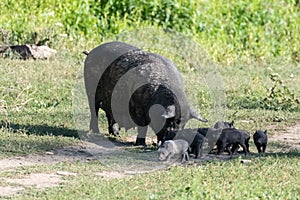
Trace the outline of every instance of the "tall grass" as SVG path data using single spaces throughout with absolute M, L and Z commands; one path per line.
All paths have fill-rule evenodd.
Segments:
M 287 56 L 298 63 L 300 59 L 300 16 L 300 7 L 298 1 L 286 0 L 277 1 L 265 0 L 222 1 L 166 0 L 156 0 L 152 1 L 140 0 L 102 1 L 84 0 L 75 1 L 67 0 L 58 1 L 44 0 L 39 0 L 31 2 L 23 0 L 17 2 L 5 1 L 0 2 L 1 11 L 0 22 L 3 43 L 21 43 L 36 40 L 34 32 L 38 32 L 41 38 L 48 37 L 54 46 L 60 44 L 60 48 L 66 48 L 73 49 L 69 42 L 75 40 L 84 45 L 89 41 L 93 41 L 94 46 L 106 38 L 125 30 L 138 28 L 146 26 L 156 26 L 180 32 L 195 37 L 197 41 L 205 47 L 215 60 L 227 63 L 239 57 L 258 60 L 280 56 Z

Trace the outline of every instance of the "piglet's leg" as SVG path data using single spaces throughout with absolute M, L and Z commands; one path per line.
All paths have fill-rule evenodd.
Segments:
M 167 161 L 169 162 L 171 158 L 172 157 L 176 154 L 172 153 L 170 153 L 167 157 Z
M 247 148 L 245 144 L 241 144 L 242 147 L 245 154 L 246 156 L 247 154 Z

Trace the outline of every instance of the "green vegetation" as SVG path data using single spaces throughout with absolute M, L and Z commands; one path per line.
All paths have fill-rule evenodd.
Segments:
M 255 0 L 233 1 L 224 1 L 158 0 L 150 1 L 142 0 L 102 1 L 84 0 L 74 1 L 68 0 L 56 1 L 48 0 L 44 1 L 40 0 L 32 2 L 22 0 L 17 2 L 1 1 L 0 29 L 2 27 L 2 42 L 9 43 L 36 42 L 34 31 L 38 33 L 40 40 L 49 38 L 51 43 L 57 48 L 63 49 L 67 48 L 71 51 L 79 52 L 86 48 L 90 48 L 101 42 L 106 38 L 126 30 L 151 26 L 169 29 L 193 36 L 216 61 L 224 63 L 230 63 L 238 58 L 263 60 L 284 55 L 291 60 L 299 62 L 300 56 L 299 42 L 300 38 L 300 9 L 299 2 L 295 0 L 276 1 L 266 0 L 261 1 Z M 80 45 L 74 47 L 70 41 L 78 41 Z
M 218 1 L 166 0 L 147 1 L 143 0 L 102 1 L 85 0 L 73 1 L 69 0 L 55 1 L 50 0 L 24 1 L 5 1 L 0 1 L 0 44 L 45 43 L 59 51 L 55 58 L 47 60 L 21 60 L 0 58 L 0 158 L 43 152 L 78 143 L 78 133 L 73 119 L 72 92 L 81 76 L 84 57 L 82 51 L 91 49 L 103 42 L 116 39 L 138 42 L 145 49 L 162 54 L 175 62 L 184 77 L 187 93 L 193 104 L 209 119 L 214 119 L 211 111 L 214 107 L 208 85 L 196 71 L 198 66 L 193 66 L 188 60 L 198 57 L 202 52 L 183 50 L 185 56 L 172 53 L 182 47 L 178 40 L 173 49 L 158 39 L 161 35 L 161 31 L 174 36 L 178 32 L 199 43 L 205 55 L 212 60 L 213 68 L 220 72 L 225 93 L 226 119 L 235 121 L 237 127 L 248 130 L 253 134 L 255 129 L 270 129 L 270 134 L 292 124 L 300 119 L 300 16 L 300 5 L 298 0 L 273 1 L 269 0 Z M 42 190 L 27 188 L 22 196 L 17 196 L 12 199 L 98 199 L 174 199 L 256 199 L 297 199 L 300 190 L 298 177 L 299 161 L 299 151 L 289 151 L 288 147 L 270 143 L 267 154 L 260 157 L 250 156 L 251 163 L 241 164 L 240 158 L 224 162 L 208 162 L 203 165 L 176 167 L 151 173 L 117 179 L 104 179 L 94 173 L 106 170 L 119 170 L 113 166 L 123 164 L 123 169 L 137 161 L 127 155 L 137 153 L 133 150 L 126 150 L 127 156 L 111 157 L 100 160 L 74 163 L 64 162 L 52 165 L 26 167 L 0 172 L 0 177 L 14 177 L 30 173 L 43 172 L 50 173 L 60 170 L 78 173 L 76 177 L 65 177 L 66 181 L 59 187 Z M 106 132 L 106 120 L 103 113 L 100 113 L 100 128 Z M 123 34 L 137 29 L 146 35 Z M 205 126 L 194 121 L 187 126 Z M 147 32 L 148 27 L 158 32 Z M 147 155 L 138 151 L 140 157 Z M 256 151 L 251 142 L 251 150 Z M 135 130 L 126 135 L 135 134 Z
M 0 129 L 0 151 L 1 153 L 0 158 L 5 157 L 20 155 L 25 155 L 33 153 L 41 153 L 55 149 L 65 147 L 63 146 L 75 144 L 73 139 L 69 138 L 65 138 L 61 136 L 55 136 L 47 135 L 42 137 L 38 137 L 34 135 L 29 135 L 22 132 L 24 130 L 18 130 L 18 132 L 17 133 L 13 133 L 3 129 Z
M 77 69 L 74 68 L 75 63 L 70 60 L 64 62 L 57 57 L 57 60 L 39 61 L 30 60 L 28 61 L 1 59 L 0 69 L 0 73 L 6 76 L 1 76 L 0 83 L 0 91 L 1 95 L 0 108 L 0 153 L 0 157 L 19 154 L 25 154 L 39 152 L 48 150 L 66 145 L 75 144 L 76 140 L 65 137 L 53 137 L 56 136 L 67 136 L 78 137 L 78 133 L 73 126 L 72 99 L 71 89 L 73 86 L 75 76 Z M 38 137 L 33 135 L 41 135 L 45 137 Z

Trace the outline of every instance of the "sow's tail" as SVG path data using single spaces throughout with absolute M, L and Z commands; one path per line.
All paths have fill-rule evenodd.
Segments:
M 198 113 L 195 111 L 191 109 L 190 112 L 190 118 L 194 118 L 200 121 L 204 122 L 208 122 L 208 120 L 204 118 Z
M 87 51 L 83 51 L 82 53 L 86 55 L 86 56 L 90 53 Z

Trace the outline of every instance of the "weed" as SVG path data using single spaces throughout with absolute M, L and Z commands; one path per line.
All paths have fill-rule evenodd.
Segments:
M 273 85 L 272 87 L 268 89 L 268 92 L 267 97 L 264 98 L 261 103 L 262 103 L 261 107 L 263 108 L 275 110 L 280 110 L 297 111 L 298 108 L 299 110 L 300 105 L 300 101 L 295 95 L 295 93 L 290 90 L 284 83 L 284 82 L 278 73 L 270 73 L 269 75 L 271 80 L 272 80 Z

